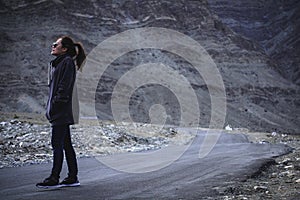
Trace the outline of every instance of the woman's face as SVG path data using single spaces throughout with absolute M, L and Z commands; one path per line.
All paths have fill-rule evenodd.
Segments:
M 62 48 L 61 40 L 63 39 L 59 38 L 55 43 L 53 43 L 51 47 L 52 47 L 51 54 L 55 56 L 58 56 L 66 53 L 67 52 L 67 48 L 63 47 Z

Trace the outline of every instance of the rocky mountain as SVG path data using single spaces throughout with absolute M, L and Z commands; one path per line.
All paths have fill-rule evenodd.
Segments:
M 3 45 L 1 52 L 0 97 L 1 101 L 0 108 L 1 112 L 32 112 L 43 113 L 47 97 L 47 63 L 54 58 L 50 55 L 50 45 L 58 37 L 66 34 L 83 43 L 88 54 L 101 42 L 124 31 L 147 27 L 159 27 L 177 31 L 197 41 L 206 50 L 217 66 L 225 85 L 227 106 L 226 123 L 235 128 L 247 128 L 253 131 L 259 131 L 293 133 L 300 133 L 299 121 L 300 107 L 300 98 L 298 79 L 299 60 L 297 56 L 299 51 L 296 28 L 299 27 L 299 18 L 297 14 L 297 2 L 287 1 L 281 1 L 282 9 L 286 11 L 285 15 L 276 15 L 279 8 L 274 5 L 270 7 L 259 1 L 257 8 L 250 3 L 239 1 L 211 1 L 201 0 L 165 1 L 151 0 L 131 1 L 127 0 L 115 1 L 91 1 L 51 0 L 28 1 L 24 0 L 14 1 L 2 0 L 0 4 L 1 27 L 0 25 L 1 36 L 0 40 Z M 117 83 L 126 73 L 131 71 L 135 66 L 151 62 L 162 63 L 170 67 L 188 80 L 196 94 L 199 104 L 200 125 L 208 128 L 211 116 L 211 100 L 208 88 L 205 81 L 188 61 L 174 53 L 156 49 L 145 49 L 141 48 L 125 54 L 114 60 L 106 70 L 100 80 L 95 80 L 94 74 L 90 74 L 90 78 L 82 87 L 88 89 L 90 82 L 98 81 L 96 97 L 96 110 L 98 118 L 104 120 L 113 120 L 111 104 L 112 94 Z M 166 120 L 168 124 L 180 125 L 180 104 L 176 94 L 159 84 L 147 84 L 133 91 L 128 107 L 133 121 L 149 123 L 151 119 L 150 107 L 159 104 L 163 106 L 168 116 Z M 280 32 L 278 24 L 283 25 L 284 32 Z M 262 16 L 263 19 L 256 21 L 255 16 Z M 284 66 L 286 62 L 290 63 L 285 70 Z M 175 87 L 180 87 L 179 83 L 174 83 Z M 251 29 L 255 24 L 258 28 Z M 269 19 L 264 21 L 264 15 Z M 270 33 L 265 36 L 261 33 Z

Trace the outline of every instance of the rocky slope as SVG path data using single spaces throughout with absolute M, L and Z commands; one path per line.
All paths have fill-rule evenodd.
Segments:
M 271 44 L 266 41 L 273 41 L 279 44 L 285 40 L 272 38 L 263 39 L 265 46 L 253 41 L 251 37 L 246 38 L 233 28 L 224 24 L 219 17 L 213 14 L 205 0 L 197 1 L 182 1 L 178 2 L 153 0 L 149 1 L 128 1 L 124 0 L 110 3 L 103 1 L 75 1 L 66 0 L 40 1 L 14 1 L 2 0 L 0 13 L 1 19 L 1 41 L 4 46 L 1 51 L 0 100 L 0 111 L 5 112 L 44 112 L 47 93 L 46 78 L 47 64 L 52 58 L 49 54 L 51 43 L 59 36 L 63 34 L 71 35 L 74 39 L 82 42 L 88 52 L 105 39 L 126 30 L 143 27 L 161 27 L 176 30 L 189 36 L 200 43 L 212 57 L 222 75 L 226 90 L 228 110 L 227 108 L 226 124 L 239 128 L 271 132 L 300 133 L 299 120 L 299 87 L 296 80 L 290 82 L 278 68 L 277 60 L 271 57 L 279 46 L 274 45 L 274 50 L 266 53 L 265 48 Z M 100 119 L 109 120 L 113 119 L 110 105 L 111 95 L 117 82 L 123 74 L 139 64 L 151 62 L 161 62 L 172 67 L 187 78 L 196 92 L 200 105 L 201 127 L 208 127 L 211 109 L 210 97 L 204 81 L 190 64 L 182 58 L 171 53 L 153 49 L 140 49 L 122 56 L 110 65 L 98 85 L 96 99 L 96 106 L 97 114 Z M 136 122 L 149 122 L 149 106 L 159 103 L 163 105 L 169 117 L 167 123 L 178 125 L 180 120 L 179 105 L 173 93 L 158 85 L 147 85 L 134 92 L 130 106 L 132 117 Z M 286 39 L 292 38 L 292 32 L 287 32 Z M 230 9 L 230 4 L 222 1 L 219 5 L 227 5 Z M 280 55 L 290 58 L 288 54 L 283 51 Z M 290 61 L 299 63 L 296 59 L 292 56 Z M 277 27 L 271 24 L 267 27 Z M 87 81 L 85 88 L 89 85 Z M 283 21 L 289 18 L 282 18 Z
M 279 72 L 287 79 L 297 84 L 300 84 L 300 69 L 299 65 L 300 43 L 299 39 L 300 35 L 300 2 L 296 0 L 278 1 L 272 0 L 263 1 L 259 0 L 244 2 L 246 1 L 236 1 L 228 3 L 228 0 L 208 0 L 209 5 L 213 12 L 217 14 L 222 22 L 227 25 L 236 32 L 260 44 L 265 51 L 273 60 Z

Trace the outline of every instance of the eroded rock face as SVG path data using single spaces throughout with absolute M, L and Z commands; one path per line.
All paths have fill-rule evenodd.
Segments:
M 196 40 L 209 54 L 217 66 L 221 74 L 225 85 L 227 101 L 226 123 L 234 127 L 240 127 L 262 131 L 273 131 L 289 133 L 299 133 L 299 87 L 282 76 L 275 59 L 270 58 L 264 50 L 268 45 L 267 41 L 283 42 L 270 37 L 262 40 L 265 46 L 244 37 L 211 12 L 206 1 L 182 1 L 174 3 L 173 1 L 117 1 L 112 3 L 102 2 L 67 1 L 39 1 L 27 3 L 27 1 L 2 1 L 1 10 L 1 41 L 4 47 L 1 53 L 1 83 L 0 87 L 1 111 L 44 112 L 47 95 L 47 64 L 52 58 L 50 54 L 50 45 L 57 37 L 66 34 L 83 43 L 88 53 L 102 41 L 123 31 L 145 27 L 161 27 L 178 31 Z M 104 120 L 112 120 L 114 117 L 111 110 L 111 97 L 114 87 L 120 78 L 136 66 L 152 62 L 162 63 L 169 66 L 187 79 L 196 93 L 199 103 L 201 127 L 209 127 L 211 112 L 211 100 L 205 81 L 188 61 L 173 53 L 154 49 L 139 49 L 121 56 L 112 63 L 98 81 L 93 74 L 87 75 L 87 82 L 81 87 L 89 92 L 89 86 L 91 82 L 97 81 L 96 110 L 98 118 Z M 134 121 L 147 123 L 151 122 L 149 109 L 155 104 L 160 104 L 164 106 L 168 116 L 167 123 L 175 125 L 180 125 L 180 105 L 175 94 L 158 84 L 148 84 L 133 92 L 129 105 L 131 117 Z M 221 4 L 229 7 L 229 3 L 221 2 Z
M 219 17 L 222 22 L 227 25 L 236 32 L 246 37 L 259 43 L 264 48 L 266 52 L 274 61 L 279 72 L 287 79 L 299 85 L 300 75 L 299 61 L 300 47 L 300 43 L 298 39 L 300 36 L 300 2 L 296 0 L 280 1 L 269 0 L 265 1 L 256 0 L 247 2 L 239 1 L 230 2 L 226 0 L 208 0 L 209 6 Z

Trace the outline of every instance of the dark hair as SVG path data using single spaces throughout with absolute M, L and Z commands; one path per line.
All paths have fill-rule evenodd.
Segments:
M 80 70 L 82 67 L 84 61 L 86 57 L 85 52 L 81 43 L 74 43 L 72 39 L 70 37 L 66 36 L 62 36 L 61 39 L 62 48 L 63 47 L 67 48 L 67 55 L 68 53 L 71 57 L 75 57 L 76 55 L 76 60 L 77 70 Z M 76 52 L 76 48 L 77 46 L 77 50 Z

